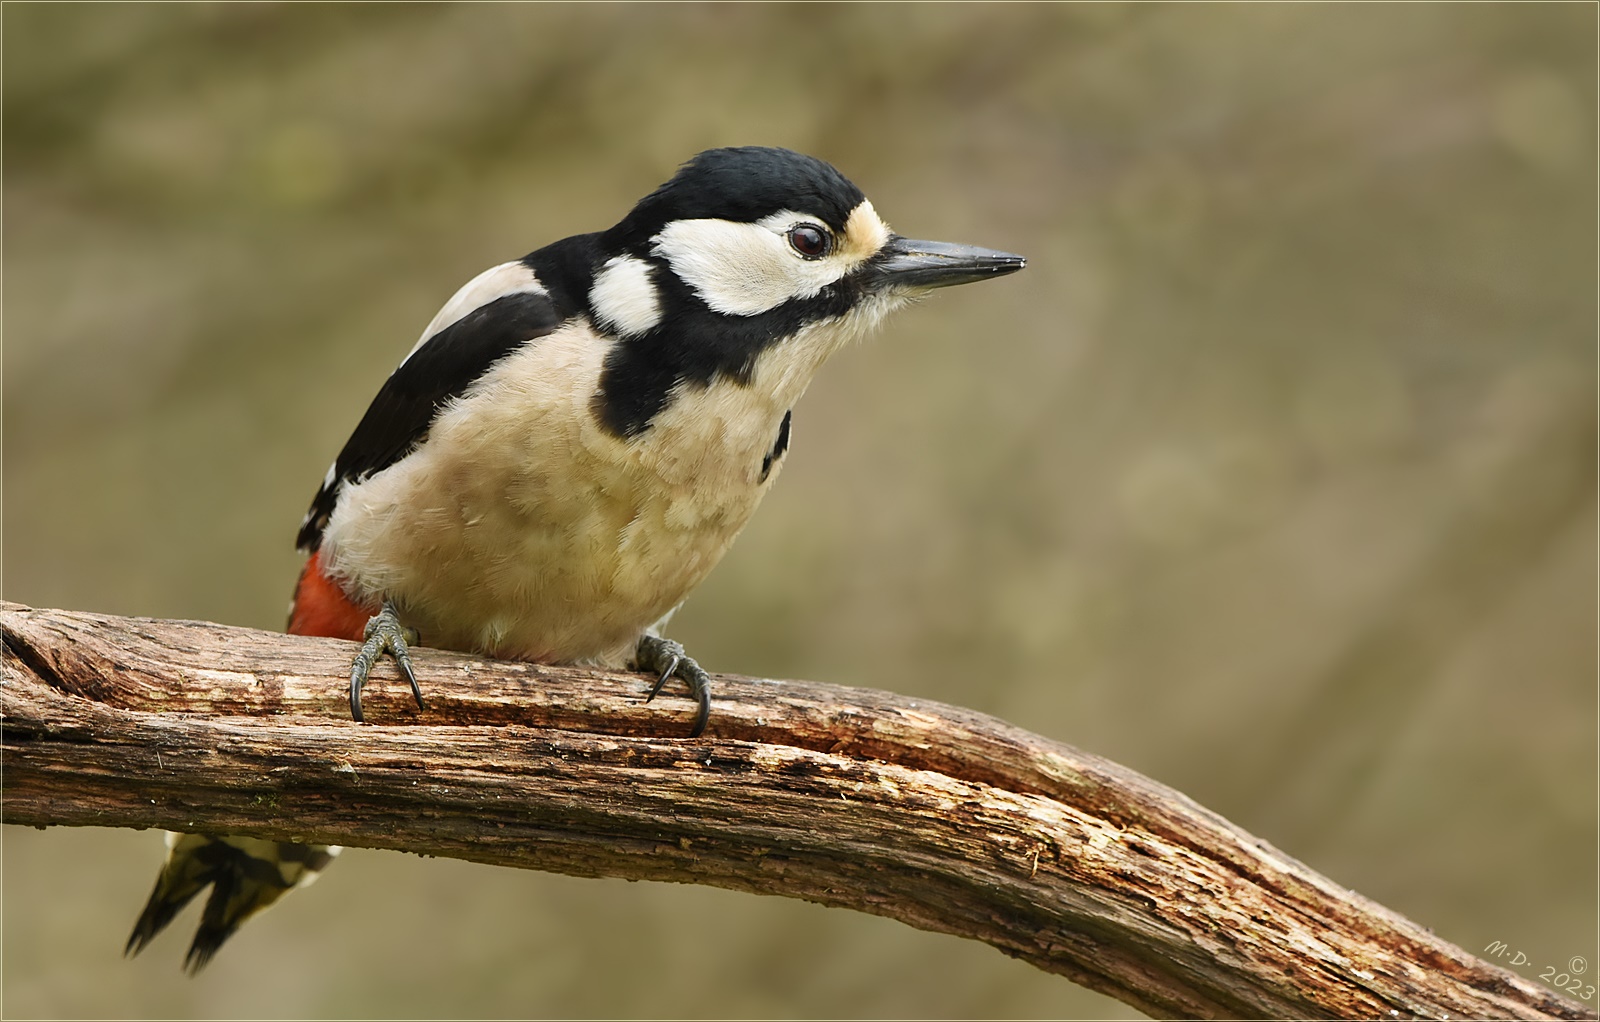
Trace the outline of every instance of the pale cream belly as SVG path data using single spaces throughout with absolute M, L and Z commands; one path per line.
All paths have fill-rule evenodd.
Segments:
M 454 505 L 437 506 L 420 522 L 395 521 L 393 531 L 408 534 L 400 543 L 385 543 L 389 556 L 382 562 L 361 564 L 356 580 L 393 579 L 380 589 L 398 604 L 403 620 L 419 631 L 424 645 L 476 651 L 504 658 L 624 666 L 642 633 L 676 607 L 719 561 L 755 507 L 686 529 L 666 525 L 671 501 L 654 497 L 638 502 L 594 487 L 586 494 L 569 490 L 554 506 L 521 507 L 514 501 L 483 502 L 473 498 L 488 495 L 470 492 Z
M 626 443 L 601 429 L 587 407 L 605 351 L 586 331 L 546 339 L 439 415 L 426 444 L 395 465 L 342 491 L 323 538 L 324 565 L 354 597 L 370 602 L 393 599 L 404 622 L 419 631 L 423 645 L 479 652 L 503 658 L 624 666 L 643 632 L 675 608 L 720 560 L 772 482 L 761 477 L 761 460 L 785 408 L 769 395 L 727 383 L 727 393 L 700 391 L 691 409 L 670 409 L 642 436 Z

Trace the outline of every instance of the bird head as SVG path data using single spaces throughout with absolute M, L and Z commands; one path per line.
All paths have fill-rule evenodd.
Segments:
M 802 388 L 827 356 L 877 323 L 889 311 L 928 290 L 1000 276 L 1024 268 L 1023 257 L 985 248 L 911 239 L 894 234 L 861 191 L 828 162 L 779 148 L 741 147 L 709 150 L 696 156 L 597 240 L 602 260 L 589 293 L 589 310 L 597 325 L 624 341 L 613 351 L 607 372 L 656 385 L 612 389 L 643 400 L 610 401 L 608 425 L 631 436 L 644 428 L 666 398 L 663 389 L 725 377 L 749 384 L 762 364 L 774 366 L 780 378 Z

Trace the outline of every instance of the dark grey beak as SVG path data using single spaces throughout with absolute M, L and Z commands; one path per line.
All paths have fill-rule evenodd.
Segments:
M 922 290 L 967 283 L 1001 276 L 1021 270 L 1026 264 L 1025 258 L 1014 254 L 979 247 L 905 238 L 895 235 L 867 266 L 868 284 L 875 288 L 900 288 Z

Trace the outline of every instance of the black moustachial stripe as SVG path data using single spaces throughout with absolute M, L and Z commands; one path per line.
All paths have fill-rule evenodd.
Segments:
M 694 157 L 669 181 L 640 201 L 622 222 L 598 238 L 602 251 L 626 253 L 654 264 L 663 314 L 658 327 L 618 343 L 608 354 L 592 408 L 603 425 L 617 437 L 639 436 L 665 407 L 674 388 L 683 384 L 706 386 L 719 377 L 747 384 L 758 355 L 810 323 L 846 314 L 860 297 L 860 282 L 847 277 L 810 299 L 794 300 L 755 316 L 731 316 L 714 312 L 650 250 L 652 240 L 669 222 L 708 218 L 752 223 L 785 208 L 803 210 L 839 232 L 865 197 L 857 187 L 825 161 L 785 150 L 756 147 L 713 149 Z
M 598 390 L 590 406 L 600 421 L 614 435 L 625 438 L 640 435 L 666 406 L 673 389 L 682 384 L 705 387 L 720 378 L 748 384 L 759 355 L 813 323 L 845 315 L 860 300 L 861 282 L 852 275 L 839 280 L 811 298 L 791 300 L 763 313 L 749 316 L 731 316 L 714 312 L 656 256 L 650 258 L 664 268 L 656 276 L 664 314 L 659 324 L 650 331 L 618 341 L 607 354 Z

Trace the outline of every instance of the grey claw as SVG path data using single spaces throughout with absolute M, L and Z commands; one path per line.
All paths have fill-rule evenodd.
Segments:
M 692 738 L 699 737 L 704 731 L 708 723 L 711 709 L 709 686 L 698 689 L 695 693 L 697 698 L 697 712 L 688 737 Z
M 650 689 L 645 702 L 649 703 L 659 694 L 669 679 L 673 676 L 683 659 L 681 655 L 673 654 L 667 666 L 662 668 L 659 676 Z
M 409 653 L 407 630 L 400 622 L 397 611 L 392 602 L 385 601 L 380 612 L 368 620 L 364 629 L 364 644 L 353 661 L 350 678 L 350 704 L 353 721 L 364 722 L 361 701 L 361 693 L 373 667 L 385 651 L 394 656 L 402 674 L 408 682 L 420 709 L 426 709 Z M 413 631 L 411 641 L 417 641 Z
M 689 737 L 699 737 L 707 725 L 710 713 L 710 676 L 691 658 L 687 656 L 680 644 L 657 636 L 646 635 L 640 639 L 636 654 L 636 667 L 657 675 L 645 702 L 653 700 L 671 677 L 676 676 L 683 679 L 697 703 L 697 710 Z
M 390 650 L 394 655 L 403 675 L 408 682 L 417 704 L 419 710 L 426 710 L 425 703 L 415 674 L 407 646 L 403 643 Z

